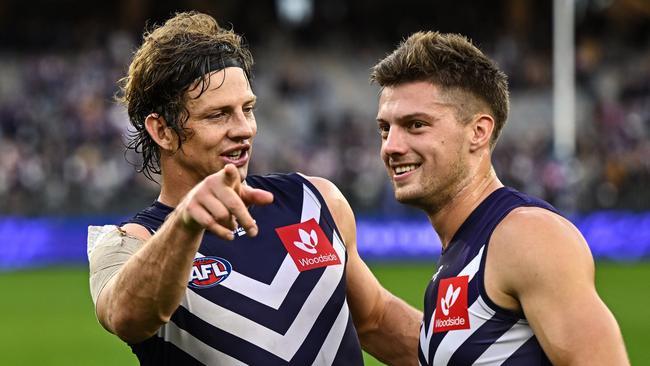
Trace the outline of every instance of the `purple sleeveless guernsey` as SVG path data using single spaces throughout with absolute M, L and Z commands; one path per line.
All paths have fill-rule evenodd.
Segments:
M 131 346 L 141 365 L 363 365 L 363 360 L 357 335 L 352 322 L 346 300 L 345 264 L 347 259 L 346 249 L 332 217 L 319 191 L 308 181 L 298 174 L 250 176 L 245 180 L 251 187 L 263 189 L 273 193 L 275 202 L 266 206 L 252 206 L 249 211 L 259 227 L 259 236 L 250 239 L 239 227 L 232 242 L 222 240 L 206 232 L 189 275 L 186 294 L 169 322 L 148 340 Z M 153 233 L 160 227 L 172 208 L 156 202 L 126 222 L 141 224 Z
M 461 226 L 446 249 L 442 252 L 436 272 L 426 290 L 424 316 L 420 334 L 419 363 L 427 366 L 460 365 L 551 365 L 523 315 L 513 313 L 494 304 L 487 296 L 484 283 L 485 260 L 489 241 L 495 228 L 507 214 L 517 207 L 535 206 L 557 213 L 554 208 L 547 203 L 509 188 L 503 187 L 490 194 L 469 216 Z

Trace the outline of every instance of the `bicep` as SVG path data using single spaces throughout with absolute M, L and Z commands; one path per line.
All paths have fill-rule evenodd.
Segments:
M 380 314 L 383 314 L 383 306 L 385 306 L 388 295 L 367 266 L 361 259 L 356 251 L 352 251 L 348 250 L 348 262 L 346 266 L 347 297 L 351 313 L 356 326 L 359 333 L 363 333 L 367 329 L 373 329 L 380 321 Z
M 612 314 L 598 295 L 593 283 L 586 275 L 580 273 L 580 269 L 556 272 L 552 275 L 552 269 L 558 265 L 552 265 L 545 284 L 531 285 L 529 290 L 523 291 L 520 300 L 525 314 L 540 343 L 553 362 L 557 364 L 576 364 L 595 365 L 600 364 L 619 364 L 610 361 L 625 353 L 617 323 Z
M 597 365 L 589 360 L 601 350 L 614 350 L 622 347 L 619 329 L 613 316 L 594 289 L 580 286 L 558 286 L 555 291 L 544 294 L 534 295 L 522 298 L 522 303 L 526 315 L 537 338 L 550 359 L 556 364 L 577 364 L 581 362 L 586 365 Z M 593 360 L 605 360 L 610 355 L 604 355 Z M 609 365 L 617 363 L 605 362 Z

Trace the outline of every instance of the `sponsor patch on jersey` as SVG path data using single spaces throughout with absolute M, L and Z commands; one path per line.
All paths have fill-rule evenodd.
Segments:
M 456 277 L 441 279 L 439 283 L 433 331 L 434 333 L 455 330 L 466 329 L 470 328 L 468 312 L 468 276 L 460 276 Z
M 227 260 L 219 257 L 201 257 L 199 258 L 195 258 L 193 264 L 190 275 L 188 286 L 192 288 L 199 289 L 207 288 L 215 286 L 222 282 L 229 276 L 232 271 L 232 266 Z
M 311 219 L 302 223 L 285 226 L 275 229 L 283 244 L 292 258 L 299 271 L 304 271 L 341 263 L 339 258 L 331 243 L 315 219 Z

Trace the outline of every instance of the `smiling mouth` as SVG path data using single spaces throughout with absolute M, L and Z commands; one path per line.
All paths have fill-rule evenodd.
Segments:
M 245 151 L 243 149 L 239 149 L 223 155 L 225 156 L 232 159 L 238 159 L 245 154 Z
M 248 162 L 250 146 L 241 146 L 240 148 L 236 148 L 225 152 L 221 154 L 222 159 L 227 163 L 231 163 L 238 167 L 244 166 Z
M 393 172 L 394 172 L 396 176 L 402 175 L 412 171 L 418 168 L 421 165 L 415 164 L 411 164 L 409 165 L 404 165 L 393 167 Z

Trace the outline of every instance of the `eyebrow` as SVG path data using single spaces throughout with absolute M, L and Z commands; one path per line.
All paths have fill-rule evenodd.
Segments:
M 402 122 L 416 120 L 420 119 L 430 121 L 435 121 L 439 119 L 439 118 L 424 112 L 413 112 L 415 113 L 410 113 L 405 115 L 399 116 L 397 119 L 398 122 Z M 376 118 L 377 122 L 385 123 L 389 122 L 381 118 Z

